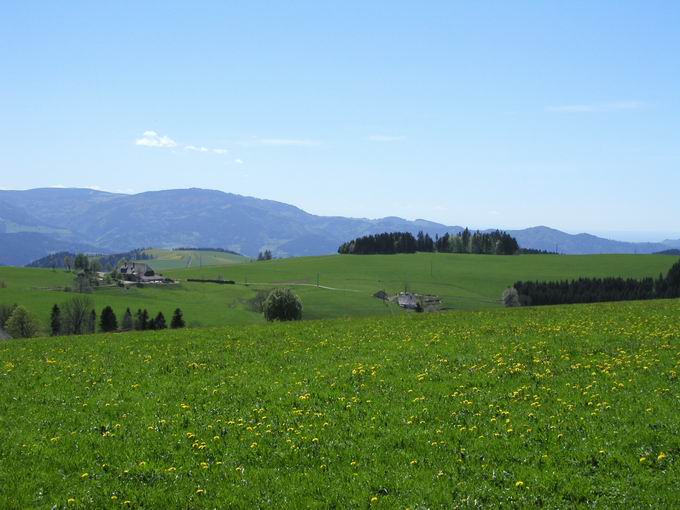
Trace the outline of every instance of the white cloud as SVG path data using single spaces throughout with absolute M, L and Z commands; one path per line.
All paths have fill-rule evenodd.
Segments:
M 610 102 L 586 104 L 576 104 L 553 106 L 548 107 L 546 110 L 552 113 L 602 113 L 622 111 L 628 111 L 639 110 L 645 107 L 647 105 L 640 101 L 619 101 L 617 102 Z
M 242 164 L 244 163 L 243 160 L 239 159 L 235 159 L 234 162 L 236 164 Z
M 252 145 L 271 146 L 317 146 L 322 144 L 319 140 L 305 139 L 272 138 L 253 138 L 249 140 L 239 142 L 240 145 L 248 146 Z
M 406 140 L 406 136 L 385 135 L 379 134 L 373 134 L 375 135 L 370 135 L 366 138 L 370 141 L 381 142 L 394 142 Z
M 209 149 L 203 146 L 199 147 L 192 145 L 186 145 L 184 148 L 187 150 L 191 151 L 200 152 L 209 152 Z
M 177 144 L 174 140 L 167 136 L 160 136 L 157 132 L 150 130 L 146 130 L 143 134 L 142 138 L 137 139 L 135 142 L 136 145 L 150 147 L 172 148 L 177 146 Z
M 222 155 L 226 154 L 228 151 L 222 148 L 210 148 L 203 146 L 199 146 L 188 144 L 180 144 L 168 136 L 161 136 L 156 131 L 148 130 L 144 132 L 143 136 L 135 141 L 135 144 L 139 146 L 169 148 L 180 148 L 188 151 L 204 153 L 211 152 L 215 154 Z

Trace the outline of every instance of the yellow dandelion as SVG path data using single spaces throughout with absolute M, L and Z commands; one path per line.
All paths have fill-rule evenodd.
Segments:
M 667 456 L 664 452 L 660 452 L 660 453 L 657 458 L 658 461 L 663 461 Z
M 515 483 L 515 487 L 520 488 L 524 487 L 525 485 L 526 484 L 522 481 L 520 480 Z
M 205 490 L 200 488 L 196 490 L 196 494 L 199 495 L 203 495 L 205 494 Z
M 414 459 L 415 460 L 410 461 L 410 465 L 415 465 L 419 462 L 418 461 Z
M 253 442 L 250 446 L 250 448 L 254 448 L 253 449 L 257 447 L 258 445 L 258 443 L 257 442 Z
M 89 473 L 85 472 L 81 474 L 81 479 L 85 480 L 89 478 Z
M 373 496 L 370 501 L 372 505 L 373 504 L 377 504 L 378 500 L 378 497 L 377 496 Z
M 643 456 L 644 457 L 640 457 L 639 462 L 641 463 L 645 463 L 647 459 L 647 458 Z

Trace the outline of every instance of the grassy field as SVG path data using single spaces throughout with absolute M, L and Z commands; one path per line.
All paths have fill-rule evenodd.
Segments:
M 663 301 L 410 315 L 385 318 L 315 321 L 286 324 L 11 341 L 0 344 L 0 508 L 303 508 L 453 508 L 457 507 L 634 508 L 672 508 L 680 501 L 680 385 L 680 301 Z
M 125 289 L 114 287 L 98 289 L 92 296 L 98 311 L 110 304 L 120 317 L 126 309 L 147 308 L 153 316 L 161 310 L 168 319 L 176 307 L 181 307 L 190 326 L 214 326 L 263 322 L 262 316 L 248 303 L 259 291 L 268 290 L 276 286 L 291 286 L 303 301 L 305 319 L 390 315 L 402 313 L 393 305 L 388 306 L 371 295 L 382 289 L 394 294 L 406 288 L 415 292 L 436 294 L 442 298 L 444 306 L 455 309 L 473 310 L 500 306 L 500 297 L 504 288 L 518 280 L 566 279 L 582 276 L 618 276 L 631 277 L 654 276 L 667 271 L 678 258 L 666 256 L 637 255 L 553 256 L 495 256 L 440 254 L 417 254 L 385 256 L 340 256 L 310 257 L 163 270 L 163 273 L 182 281 L 178 286 L 134 288 Z M 73 275 L 62 271 L 0 267 L 0 281 L 5 281 L 8 288 L 0 288 L 0 303 L 22 303 L 47 325 L 51 306 L 71 298 L 69 294 L 51 289 L 72 285 Z M 222 285 L 186 282 L 188 278 L 220 278 L 236 280 L 239 285 Z M 151 259 L 150 263 L 154 268 L 159 262 Z M 316 287 L 318 275 L 320 287 Z
M 246 262 L 251 259 L 243 256 L 227 253 L 214 251 L 194 250 L 176 250 L 154 249 L 146 249 L 145 253 L 151 255 L 154 259 L 143 262 L 149 263 L 156 271 L 164 271 L 169 269 L 186 268 L 193 268 L 207 266 L 222 266 Z

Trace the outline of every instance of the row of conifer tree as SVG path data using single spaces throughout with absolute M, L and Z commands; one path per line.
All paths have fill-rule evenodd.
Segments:
M 457 234 L 445 234 L 441 237 L 437 235 L 432 239 L 428 234 L 421 231 L 415 236 L 408 232 L 398 232 L 386 233 L 363 236 L 342 244 L 337 251 L 341 254 L 386 254 L 426 252 L 461 253 L 507 255 L 513 255 L 520 252 L 520 248 L 515 238 L 506 232 L 498 230 L 490 232 L 471 231 L 467 228 Z
M 680 297 L 680 260 L 670 268 L 665 277 L 660 274 L 658 278 L 626 279 L 618 277 L 598 278 L 584 278 L 568 281 L 526 282 L 520 281 L 515 283 L 514 287 L 517 291 L 520 305 L 551 305 L 598 302 L 676 298 Z
M 106 332 L 141 330 L 158 330 L 167 329 L 168 325 L 162 312 L 158 312 L 155 318 L 151 318 L 147 309 L 140 309 L 133 315 L 128 306 L 120 322 L 111 306 L 104 307 L 98 317 L 94 307 L 84 311 L 71 303 L 67 303 L 61 307 L 56 304 L 52 307 L 50 319 L 50 329 L 52 336 L 96 333 L 97 331 Z M 178 307 L 174 312 L 169 326 L 173 329 L 184 328 L 185 324 L 182 310 Z

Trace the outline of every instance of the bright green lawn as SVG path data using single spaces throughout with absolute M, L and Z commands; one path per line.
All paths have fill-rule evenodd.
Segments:
M 479 309 L 500 306 L 500 297 L 504 288 L 520 279 L 559 279 L 583 276 L 620 276 L 631 277 L 654 276 L 666 272 L 677 259 L 669 256 L 634 255 L 562 256 L 494 256 L 439 254 L 417 254 L 386 256 L 342 256 L 308 257 L 187 269 L 163 270 L 164 274 L 179 279 L 182 283 L 178 286 L 121 289 L 116 287 L 97 290 L 92 296 L 98 311 L 110 304 L 120 318 L 128 306 L 134 311 L 138 308 L 147 308 L 152 316 L 161 310 L 168 319 L 176 307 L 181 307 L 190 326 L 214 326 L 263 322 L 262 317 L 247 303 L 260 290 L 268 290 L 276 286 L 292 286 L 303 301 L 305 319 L 359 316 L 393 315 L 402 313 L 395 305 L 388 306 L 371 296 L 382 288 L 393 294 L 407 288 L 415 292 L 436 294 L 442 298 L 444 306 L 456 309 Z M 69 299 L 72 295 L 48 289 L 72 284 L 73 275 L 60 271 L 0 267 L 0 279 L 7 282 L 7 288 L 0 290 L 0 303 L 17 303 L 25 305 L 47 325 L 52 305 Z M 239 285 L 188 283 L 187 278 L 203 278 L 214 279 L 220 277 L 237 281 Z M 318 274 L 320 285 L 332 288 L 315 288 Z
M 388 318 L 317 321 L 287 324 L 9 341 L 0 346 L 0 508 L 457 508 L 673 508 L 680 502 L 680 300 L 409 315 Z

